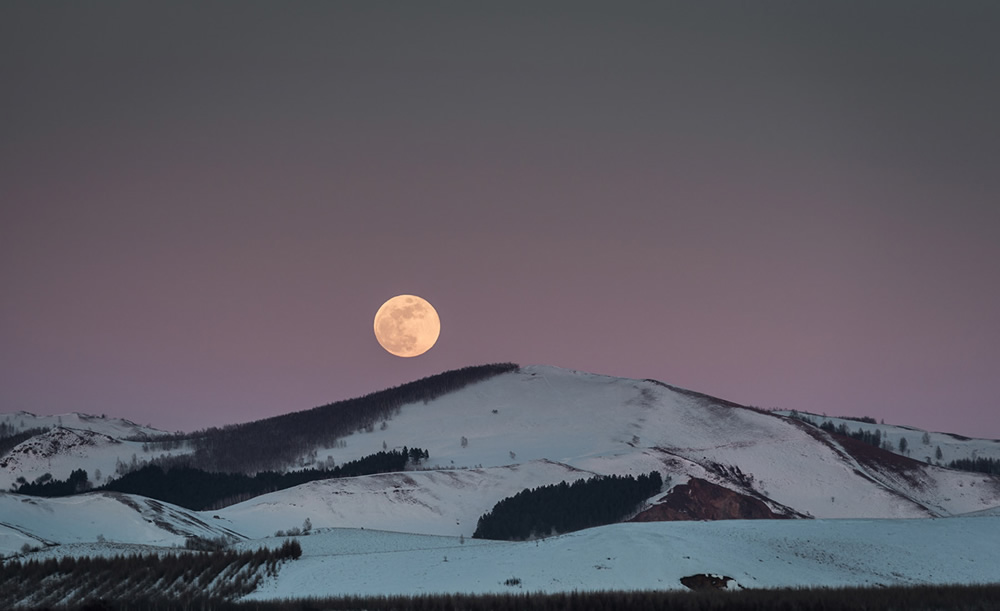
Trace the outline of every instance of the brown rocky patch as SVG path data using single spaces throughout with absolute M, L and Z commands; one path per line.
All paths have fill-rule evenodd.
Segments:
M 682 577 L 680 580 L 681 584 L 692 590 L 712 590 L 710 589 L 724 590 L 728 589 L 728 582 L 734 579 L 727 576 L 703 574 L 696 574 L 690 576 Z
M 876 472 L 888 472 L 893 473 L 906 480 L 908 484 L 920 490 L 926 485 L 922 478 L 927 468 L 925 463 L 871 445 L 853 438 L 835 433 L 830 433 L 831 437 L 837 441 L 853 458 L 866 467 Z
M 782 519 L 788 517 L 774 513 L 765 503 L 758 499 L 734 491 L 699 478 L 691 478 L 688 483 L 674 487 L 662 501 L 640 513 L 629 521 L 638 522 L 700 520 L 747 519 Z

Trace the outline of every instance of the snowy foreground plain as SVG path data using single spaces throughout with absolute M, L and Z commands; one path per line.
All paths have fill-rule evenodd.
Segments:
M 489 542 L 443 537 L 349 529 L 326 530 L 301 539 L 303 557 L 282 567 L 278 578 L 270 580 L 247 598 L 259 600 L 337 594 L 378 595 L 444 593 L 544 592 L 684 589 L 679 579 L 699 572 L 729 576 L 744 588 L 1000 583 L 1000 516 L 911 520 L 744 520 L 616 524 L 531 542 Z M 504 585 L 510 577 L 521 580 L 519 586 Z

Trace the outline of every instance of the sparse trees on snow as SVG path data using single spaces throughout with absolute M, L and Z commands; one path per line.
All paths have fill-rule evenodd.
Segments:
M 489 365 L 475 366 L 440 374 L 358 398 L 331 403 L 308 410 L 252 422 L 201 431 L 190 435 L 190 442 L 194 450 L 193 462 L 208 471 L 252 474 L 264 471 L 284 470 L 313 448 L 338 448 L 346 446 L 345 436 L 359 430 L 372 432 L 376 426 L 384 430 L 388 428 L 388 422 L 404 405 L 434 399 L 479 381 L 519 369 L 513 362 Z

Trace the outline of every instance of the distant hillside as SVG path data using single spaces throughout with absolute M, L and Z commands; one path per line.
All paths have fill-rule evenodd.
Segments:
M 280 565 L 248 598 L 272 598 L 349 593 L 493 591 L 516 587 L 525 591 L 681 587 L 691 576 L 723 574 L 744 586 L 981 582 L 997 578 L 996 512 L 1000 510 L 1000 477 L 944 468 L 964 452 L 988 457 L 997 444 L 858 420 L 811 424 L 789 415 L 758 410 L 658 382 L 598 375 L 550 367 L 500 364 L 449 372 L 368 396 L 266 420 L 202 432 L 188 439 L 132 441 L 113 435 L 63 426 L 26 439 L 0 458 L 0 476 L 32 482 L 27 490 L 56 493 L 63 484 L 75 490 L 131 470 L 122 492 L 99 491 L 52 499 L 0 492 L 0 555 L 16 557 L 28 574 L 41 570 L 42 562 L 70 557 L 110 557 L 123 553 L 170 553 L 170 546 L 199 547 L 237 540 L 236 550 L 278 545 L 285 533 L 302 533 L 302 559 Z M 491 514 L 502 538 L 543 537 L 525 545 L 472 538 L 482 517 Z M 373 470 L 356 469 L 367 457 L 400 459 L 418 446 L 419 464 L 385 464 Z M 254 579 L 231 559 L 219 588 Z M 622 483 L 648 481 L 633 491 L 603 490 L 572 482 Z M 69 582 L 52 574 L 53 601 Z M 162 592 L 170 583 L 142 581 L 141 587 Z M 918 460 L 936 454 L 940 444 L 942 466 Z M 642 522 L 587 528 L 591 524 L 618 520 Z M 200 512 L 173 505 L 176 501 L 196 507 L 223 507 Z M 573 535 L 547 536 L 578 527 Z
M 209 429 L 190 435 L 196 445 L 190 463 L 206 470 L 234 473 L 253 473 L 265 470 L 283 470 L 295 465 L 298 460 L 319 448 L 333 448 L 340 438 L 357 431 L 371 431 L 397 414 L 404 404 L 425 403 L 489 378 L 518 370 L 518 365 L 511 363 L 499 363 L 464 368 L 446 372 L 357 398 L 339 401 L 314 408 L 241 424 Z
M 849 420 L 851 434 L 859 427 L 875 428 L 898 449 L 902 435 L 908 438 L 912 459 L 777 413 L 769 413 L 653 381 L 611 377 L 544 366 L 497 364 L 452 371 L 363 397 L 264 420 L 204 431 L 185 441 L 123 441 L 64 428 L 22 442 L 0 461 L 7 489 L 21 477 L 32 483 L 49 471 L 54 480 L 67 480 L 77 469 L 85 469 L 95 488 L 119 474 L 153 462 L 165 468 L 186 466 L 208 472 L 253 475 L 262 471 L 322 473 L 369 456 L 416 446 L 429 452 L 417 471 L 312 482 L 263 496 L 218 511 L 220 516 L 254 514 L 262 523 L 260 535 L 310 519 L 318 527 L 350 526 L 471 537 L 477 519 L 504 498 L 524 490 L 594 476 L 637 476 L 656 471 L 668 485 L 661 493 L 645 500 L 643 516 L 676 519 L 783 517 L 851 518 L 938 517 L 985 510 L 1000 505 L 1000 477 L 949 470 L 943 466 L 970 450 L 981 457 L 998 444 L 929 433 L 925 444 L 922 431 Z M 939 465 L 917 461 L 916 449 L 933 452 L 939 443 L 946 459 Z M 277 527 L 270 515 L 283 516 Z
M 66 428 L 99 433 L 118 438 L 131 438 L 143 440 L 156 438 L 169 433 L 147 426 L 140 425 L 126 419 L 85 414 L 75 412 L 55 415 L 38 415 L 23 411 L 0 414 L 0 438 L 10 437 L 31 430 L 49 430 L 57 428 Z
M 178 467 L 165 471 L 156 465 L 149 465 L 125 475 L 104 485 L 101 490 L 135 494 L 167 502 L 192 510 L 216 509 L 265 494 L 313 481 L 403 471 L 410 462 L 417 463 L 427 454 L 418 448 L 384 451 L 328 469 L 307 469 L 284 473 L 269 471 L 259 472 L 255 475 L 209 472 L 189 467 Z M 74 493 L 73 481 L 53 485 L 53 494 L 40 494 L 42 496 L 61 496 Z M 39 494 L 27 484 L 16 490 L 21 494 Z
M 360 397 L 331 403 L 311 409 L 246 423 L 188 433 L 168 433 L 120 419 L 74 413 L 54 416 L 38 416 L 23 411 L 0 415 L 0 489 L 8 489 L 22 477 L 30 483 L 47 474 L 56 480 L 64 480 L 75 470 L 84 468 L 95 485 L 153 462 L 164 467 L 189 466 L 215 472 L 252 474 L 262 471 L 284 471 L 300 468 L 333 468 L 332 460 L 317 461 L 317 453 L 343 445 L 343 437 L 359 431 L 373 431 L 384 426 L 407 403 L 425 404 L 477 382 L 505 373 L 517 371 L 519 366 L 510 362 L 468 367 L 443 373 Z M 373 448 L 369 455 L 385 448 Z
M 974 468 L 977 461 L 988 464 L 1000 462 L 1000 440 L 977 439 L 951 433 L 926 431 L 908 426 L 880 423 L 869 417 L 832 417 L 794 410 L 773 412 L 780 415 L 789 416 L 833 434 L 847 436 L 893 453 L 926 463 L 974 471 L 991 472 L 987 470 Z

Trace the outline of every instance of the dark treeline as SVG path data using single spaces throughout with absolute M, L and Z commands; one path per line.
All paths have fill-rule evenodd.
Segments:
M 165 469 L 157 465 L 149 465 L 109 482 L 99 489 L 140 495 L 194 510 L 215 509 L 271 492 L 318 480 L 401 471 L 411 462 L 416 463 L 428 457 L 428 451 L 417 448 L 383 451 L 328 469 L 310 469 L 285 473 L 270 471 L 260 472 L 253 476 L 237 473 L 210 472 L 186 466 L 181 466 Z
M 67 496 L 79 493 L 87 490 L 91 487 L 86 470 L 78 469 L 71 472 L 67 480 L 57 480 L 47 473 L 30 483 L 26 482 L 22 476 L 17 481 L 18 486 L 11 488 L 16 492 L 20 494 L 48 497 Z
M 210 609 L 214 611 L 345 611 L 361 609 L 372 611 L 552 611 L 650 611 L 659 610 L 682 611 L 772 611 L 776 610 L 881 611 L 906 609 L 910 611 L 964 611 L 996 609 L 996 601 L 1000 599 L 1000 585 L 945 585 L 908 587 L 892 586 L 881 588 L 791 589 L 748 590 L 731 592 L 639 591 L 558 593 L 554 594 L 520 593 L 478 595 L 451 594 L 441 595 L 314 598 L 274 601 L 253 601 L 237 602 L 211 599 L 175 601 L 162 597 L 146 597 L 139 599 L 93 600 L 79 605 L 51 607 L 53 611 L 188 611 L 194 609 Z M 25 611 L 40 611 L 40 607 L 21 607 Z
M 823 430 L 850 437 L 876 447 L 883 447 L 883 441 L 881 433 L 878 429 L 872 431 L 868 431 L 860 428 L 855 431 L 851 431 L 848 426 L 844 423 L 835 426 L 831 421 L 825 421 L 818 426 Z
M 212 598 L 222 600 L 244 595 L 254 590 L 264 575 L 276 575 L 279 561 L 298 559 L 302 553 L 299 541 L 287 540 L 279 549 L 261 548 L 255 551 L 180 552 L 163 554 L 121 555 L 110 557 L 65 557 L 41 560 L 7 559 L 0 566 L 0 608 L 12 608 L 16 605 L 35 605 L 42 608 L 58 603 L 68 596 L 85 596 L 91 599 L 139 601 L 147 597 L 159 598 L 166 603 L 180 605 L 194 599 Z M 160 605 L 142 607 L 151 610 Z
M 851 420 L 864 423 L 873 424 L 878 424 L 875 418 L 871 417 L 863 416 L 859 417 L 845 416 L 841 416 L 842 419 Z
M 491 511 L 483 515 L 479 520 L 473 537 L 487 539 L 518 540 L 564 533 L 616 522 L 631 514 L 642 502 L 659 492 L 662 486 L 662 477 L 655 471 L 647 475 L 597 477 L 568 484 L 564 481 L 560 484 L 528 489 L 498 502 Z
M 499 363 L 464 368 L 446 372 L 358 398 L 335 402 L 311 409 L 251 422 L 204 430 L 187 436 L 196 447 L 190 463 L 211 471 L 238 473 L 252 473 L 268 470 L 283 470 L 317 447 L 334 447 L 338 439 L 356 431 L 374 431 L 377 424 L 391 419 L 403 405 L 429 401 L 479 381 L 519 369 L 514 363 Z
M 830 433 L 842 435 L 864 442 L 875 447 L 884 448 L 885 444 L 880 430 L 869 431 L 860 428 L 852 432 L 845 422 L 836 426 L 831 420 L 824 420 L 821 424 L 804 414 L 792 410 L 791 417 L 807 423 Z M 876 424 L 875 419 L 870 417 L 844 417 L 847 419 L 872 424 Z
M 948 467 L 950 468 L 983 473 L 993 475 L 1000 475 L 1000 460 L 987 457 L 958 459 L 948 463 Z

